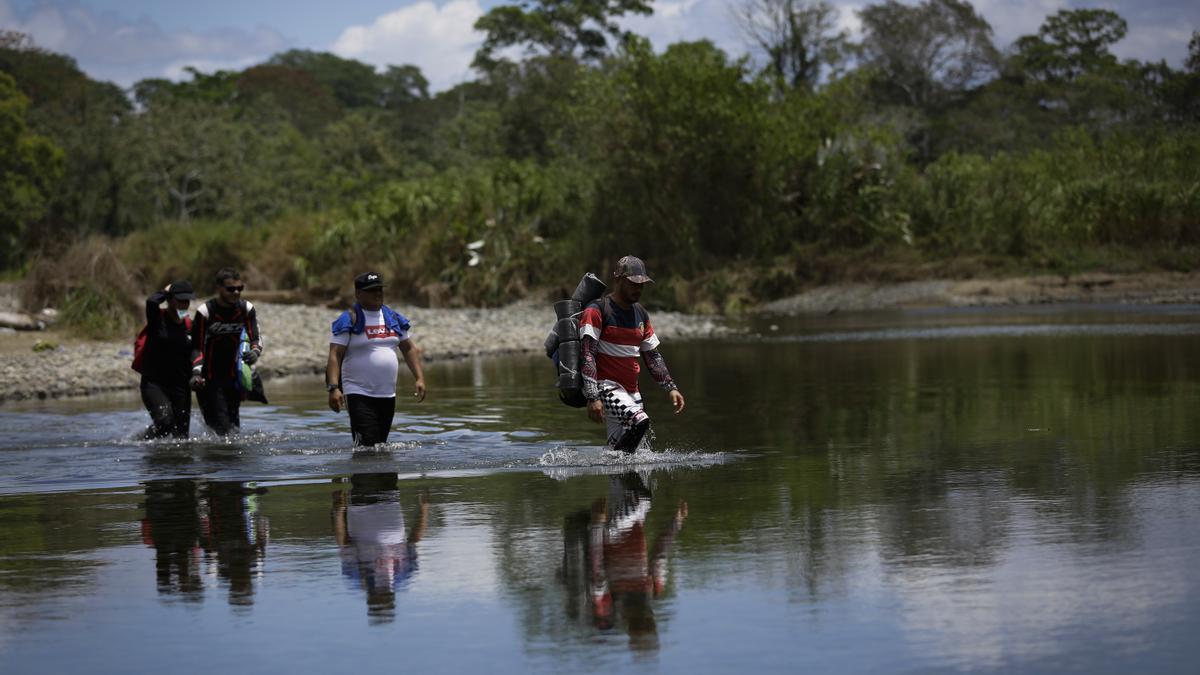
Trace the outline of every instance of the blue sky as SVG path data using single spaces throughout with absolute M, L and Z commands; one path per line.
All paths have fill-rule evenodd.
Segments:
M 179 77 L 187 65 L 206 71 L 245 68 L 289 48 L 325 50 L 379 66 L 410 63 L 420 67 L 437 91 L 471 78 L 469 62 L 482 37 L 471 29 L 476 18 L 500 2 L 493 0 L 350 0 L 314 2 L 290 0 L 0 0 L 0 27 L 30 34 L 38 46 L 73 56 L 90 76 L 128 86 L 145 77 Z M 1005 48 L 1018 36 L 1035 32 L 1045 17 L 1063 8 L 1093 7 L 1117 10 L 1130 24 L 1129 34 L 1116 48 L 1119 57 L 1166 61 L 1177 67 L 1184 61 L 1191 32 L 1200 28 L 1200 2 L 1193 0 L 1115 0 L 1107 2 L 1080 2 L 1076 0 L 976 0 L 973 5 L 993 26 L 997 46 Z M 654 16 L 629 19 L 627 27 L 650 38 L 659 49 L 675 41 L 708 38 L 731 54 L 743 54 L 747 47 L 732 17 L 741 0 L 656 0 Z M 853 33 L 858 27 L 856 12 L 867 0 L 829 0 L 841 11 L 841 24 Z

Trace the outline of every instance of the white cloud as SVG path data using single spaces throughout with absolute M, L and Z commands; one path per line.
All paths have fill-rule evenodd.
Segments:
M 33 6 L 24 13 L 15 12 L 6 0 L 0 0 L 0 15 L 5 29 L 28 33 L 38 47 L 72 56 L 89 76 L 127 87 L 139 80 L 151 77 L 179 78 L 185 66 L 192 66 L 204 71 L 241 68 L 266 59 L 273 53 L 288 48 L 288 42 L 277 32 L 264 28 L 247 31 L 232 28 L 168 32 L 149 19 L 132 20 L 110 12 L 95 12 L 73 0 L 45 2 Z
M 470 64 L 483 36 L 472 28 L 483 12 L 477 0 L 452 0 L 439 7 L 430 1 L 423 1 L 379 17 L 371 25 L 350 27 L 342 31 L 331 50 L 342 57 L 355 59 L 378 66 L 412 64 L 418 66 L 429 81 L 433 90 L 443 90 L 471 78 Z

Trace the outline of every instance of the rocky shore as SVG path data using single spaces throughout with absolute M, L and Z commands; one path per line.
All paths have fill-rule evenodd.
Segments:
M 931 280 L 886 284 L 839 284 L 819 287 L 761 306 L 762 312 L 791 315 L 920 307 L 1014 306 L 1057 303 L 1128 304 L 1200 304 L 1200 274 L 1153 273 L 1145 274 L 1087 274 L 1068 277 L 1049 275 L 1003 279 Z M 138 376 L 130 368 L 132 339 L 113 342 L 82 342 L 66 340 L 38 352 L 30 348 L 43 334 L 50 344 L 62 335 L 38 333 L 0 335 L 0 402 L 33 398 L 77 396 L 138 387 Z M 547 303 L 524 301 L 506 307 L 490 309 L 427 309 L 400 307 L 414 323 L 413 336 L 428 362 L 456 358 L 539 351 L 553 319 L 553 311 Z M 259 369 L 265 378 L 323 372 L 328 348 L 328 326 L 338 311 L 322 307 L 256 301 L 266 348 Z M 653 314 L 656 331 L 668 340 L 716 337 L 731 332 L 720 318 L 657 311 Z M 15 309 L 1 301 L 0 311 Z
M 0 353 L 0 402 L 33 398 L 76 397 L 107 391 L 137 388 L 140 377 L 129 368 L 132 356 L 132 335 L 129 340 L 114 342 L 92 342 L 58 345 L 41 351 L 10 349 Z M 442 309 L 400 308 L 413 322 L 412 338 L 422 349 L 425 362 L 467 357 L 540 351 L 555 314 L 547 304 L 525 301 L 497 309 Z M 338 312 L 329 308 L 255 302 L 265 345 L 258 371 L 269 381 L 272 377 L 323 372 L 328 352 L 329 325 Z M 729 331 L 720 319 L 657 311 L 653 315 L 656 331 L 667 340 L 712 337 Z

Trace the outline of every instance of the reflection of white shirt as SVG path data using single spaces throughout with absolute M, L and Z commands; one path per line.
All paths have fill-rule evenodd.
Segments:
M 365 328 L 361 333 L 344 333 L 331 336 L 331 343 L 348 347 L 341 366 L 342 380 L 342 389 L 345 394 L 356 394 L 379 398 L 394 398 L 399 365 L 396 350 L 401 341 L 409 338 L 403 330 L 398 334 L 387 328 L 381 310 L 372 311 L 363 309 Z
M 344 574 L 357 578 L 363 575 L 369 575 L 371 588 L 379 590 L 394 590 L 397 582 L 407 577 L 410 566 L 404 517 L 399 503 L 392 501 L 361 505 L 350 504 L 347 509 L 346 522 L 351 545 L 340 550 Z

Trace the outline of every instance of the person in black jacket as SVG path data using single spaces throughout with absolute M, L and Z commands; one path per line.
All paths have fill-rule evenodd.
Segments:
M 191 339 L 187 318 L 194 290 L 188 281 L 175 281 L 163 290 L 157 292 L 147 298 L 145 308 L 147 325 L 143 356 L 140 390 L 143 402 L 153 421 L 143 436 L 148 439 L 165 437 L 186 438 L 189 434 L 191 399 L 189 384 L 191 373 Z M 166 308 L 159 308 L 165 302 Z

